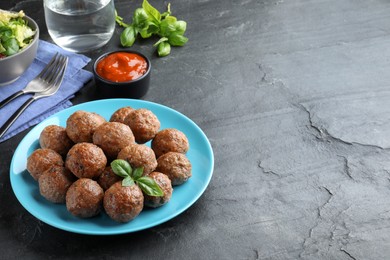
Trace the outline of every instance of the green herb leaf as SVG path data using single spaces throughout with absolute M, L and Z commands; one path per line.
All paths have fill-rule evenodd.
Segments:
M 160 39 L 160 40 L 156 42 L 153 46 L 156 47 L 157 46 L 162 42 L 168 41 L 168 38 L 167 37 L 163 37 L 161 38 Z
M 174 34 L 176 33 L 172 34 L 171 34 L 168 39 L 169 39 L 169 43 L 173 46 L 184 46 L 185 44 L 188 40 L 188 38 L 182 35 L 178 34 Z
M 138 185 L 145 194 L 152 196 L 163 196 L 164 194 L 162 190 L 158 184 L 152 178 L 145 176 L 144 176 L 137 179 L 137 183 Z
M 2 43 L 5 48 L 6 48 L 5 55 L 8 56 L 15 54 L 19 51 L 19 46 L 17 40 L 15 38 L 11 38 Z
M 124 31 L 122 33 L 120 37 L 120 39 L 122 46 L 127 47 L 131 47 L 134 43 L 136 38 L 136 34 L 137 34 L 135 29 L 133 25 L 129 25 L 129 27 L 126 27 Z
M 131 176 L 132 172 L 132 169 L 130 165 L 127 161 L 121 159 L 117 159 L 113 161 L 112 161 L 110 165 L 115 174 L 121 177 L 125 177 L 124 178 Z
M 161 21 L 161 15 L 159 11 L 155 8 L 146 0 L 144 0 L 142 4 L 142 8 L 145 10 L 148 15 L 158 23 Z
M 186 30 L 187 23 L 185 21 L 179 20 L 180 21 L 176 21 L 175 26 L 175 31 L 179 34 L 183 35 Z
M 1 43 L 0 41 L 0 52 L 1 54 L 5 52 L 6 50 Z
M 170 44 L 168 42 L 164 41 L 164 42 L 159 43 L 157 49 L 158 54 L 161 58 L 162 57 L 166 56 L 170 54 L 171 48 Z
M 177 20 L 176 17 L 172 16 L 168 16 L 163 20 L 161 21 L 160 26 L 160 35 L 163 36 L 169 36 L 171 33 L 176 31 L 176 26 L 175 24 Z
M 117 24 L 123 27 L 127 27 L 130 25 L 123 22 L 123 18 L 118 15 L 116 9 L 115 11 L 115 20 Z
M 125 177 L 122 181 L 122 186 L 131 186 L 135 184 L 134 180 L 129 176 Z
M 151 34 L 158 34 L 159 30 L 159 26 L 152 22 L 151 21 L 148 27 L 147 32 Z
M 164 18 L 170 15 L 171 14 L 170 5 L 172 4 L 168 3 L 167 10 L 167 11 L 161 14 L 161 17 Z
M 145 169 L 142 167 L 138 167 L 140 168 L 137 168 L 134 170 L 132 174 L 132 178 L 136 181 L 143 175 L 143 170 Z
M 143 29 L 147 29 L 149 25 L 148 22 L 150 20 L 148 15 L 144 9 L 142 8 L 137 8 L 134 13 L 133 18 L 133 25 L 139 29 L 141 30 Z
M 146 23 L 147 23 L 146 27 L 143 28 L 139 31 L 142 38 L 148 38 L 153 34 L 158 32 L 159 28 L 153 21 L 148 20 Z
M 27 22 L 22 18 L 25 14 L 21 11 L 18 13 L 8 12 L 1 9 L 0 16 L 0 43 L 1 47 L 0 49 L 2 56 L 10 56 L 17 53 L 32 41 L 34 36 L 36 32 L 32 28 L 28 26 Z
M 132 24 L 127 24 L 123 22 L 123 18 L 116 14 L 116 22 L 121 26 L 126 27 L 120 37 L 121 45 L 124 47 L 131 47 L 134 43 L 139 33 L 142 38 L 148 38 L 154 35 L 160 36 L 160 40 L 153 45 L 157 47 L 158 56 L 163 57 L 169 55 L 171 50 L 171 46 L 183 46 L 189 40 L 184 35 L 187 25 L 185 21 L 177 20 L 177 18 L 171 15 L 171 6 L 168 2 L 167 11 L 162 14 L 147 1 L 149 0 L 143 0 L 142 8 L 138 8 L 134 11 Z

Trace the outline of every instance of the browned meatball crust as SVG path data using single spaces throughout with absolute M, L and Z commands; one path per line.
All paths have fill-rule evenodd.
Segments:
M 66 128 L 56 125 L 47 125 L 42 131 L 39 138 L 39 141 L 41 148 L 46 148 L 51 149 L 63 156 L 65 156 L 70 148 L 74 145 L 73 141 L 69 138 L 66 132 Z
M 191 163 L 185 155 L 185 154 L 174 152 L 169 152 L 159 157 L 157 161 L 158 163 L 156 170 L 163 173 L 167 175 L 171 181 L 173 186 L 182 184 L 188 180 L 192 175 L 191 171 L 192 169 Z
M 105 168 L 107 163 L 107 159 L 102 149 L 99 147 L 91 143 L 77 143 L 70 149 L 68 153 L 65 161 L 65 165 L 73 174 L 79 178 L 92 178 L 90 179 L 98 178 Z
M 127 115 L 133 111 L 135 110 L 132 107 L 128 106 L 127 107 L 123 107 L 115 111 L 110 118 L 109 122 L 117 122 L 124 123 L 124 121 Z
M 59 154 L 53 150 L 44 148 L 40 148 L 36 150 L 28 157 L 27 162 L 27 169 L 28 171 L 35 180 L 38 180 L 40 175 L 45 171 L 49 169 L 54 166 L 63 166 L 64 164 L 63 160 L 60 154 Z
M 155 153 L 157 158 L 163 154 L 169 152 L 173 152 L 186 153 L 189 149 L 189 143 L 186 135 L 182 132 L 176 129 L 171 128 L 167 128 L 162 130 L 158 132 L 152 141 L 151 146 Z
M 102 190 L 106 190 L 115 183 L 123 179 L 123 178 L 115 174 L 110 166 L 107 166 L 103 172 L 102 172 L 97 181 L 98 181 L 99 185 L 104 189 Z
M 69 170 L 62 166 L 54 166 L 42 173 L 38 181 L 40 194 L 44 197 L 49 201 L 55 203 L 65 203 L 66 192 L 70 186 L 76 178 Z
M 168 176 L 160 172 L 153 172 L 149 174 L 148 175 L 148 176 L 156 181 L 156 182 L 162 190 L 164 194 L 163 196 L 151 196 L 144 194 L 144 205 L 150 207 L 154 208 L 159 207 L 167 203 L 170 199 L 172 195 L 173 190 L 171 182 Z
M 93 217 L 100 213 L 102 207 L 102 203 L 104 195 L 104 191 L 103 190 L 96 181 L 86 178 L 81 178 L 74 182 L 69 188 L 66 194 L 66 206 L 69 212 L 75 216 L 83 218 Z
M 129 164 L 134 168 L 144 167 L 143 175 L 144 173 L 144 175 L 148 174 L 153 171 L 154 171 L 157 165 L 157 161 L 154 154 L 153 150 L 149 147 L 145 145 L 141 144 L 135 144 L 135 143 L 128 146 L 127 146 L 120 151 L 118 155 L 118 159 L 122 159 L 128 161 Z
M 132 112 L 126 117 L 124 122 L 131 128 L 135 137 L 136 142 L 142 144 L 154 138 L 160 128 L 160 123 L 156 115 L 151 111 L 147 109 L 137 109 Z
M 99 146 L 104 152 L 108 158 L 112 159 L 116 158 L 121 149 L 135 142 L 135 139 L 130 127 L 122 123 L 116 122 L 106 122 L 99 126 L 95 131 L 93 135 L 93 143 Z
M 139 215 L 143 208 L 144 201 L 144 197 L 142 192 L 140 188 L 135 184 L 130 186 L 122 186 L 120 181 L 114 184 L 105 192 L 103 201 L 103 205 L 105 210 L 109 217 L 118 222 L 127 222 L 133 219 Z
M 107 121 L 103 117 L 95 113 L 86 111 L 78 110 L 68 117 L 66 124 L 66 130 L 67 134 L 72 141 L 76 143 L 85 142 L 92 142 L 93 133 L 95 132 L 96 128 L 102 124 Z

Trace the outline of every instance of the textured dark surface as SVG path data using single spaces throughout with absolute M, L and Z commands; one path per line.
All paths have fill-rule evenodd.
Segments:
M 224 1 L 220 0 L 184 1 L 172 0 L 172 14 L 188 22 L 187 35 L 190 39 L 184 48 L 173 48 L 170 56 L 157 58 L 152 45 L 156 39 L 137 41 L 133 49 L 142 51 L 151 58 L 153 69 L 150 91 L 143 99 L 166 105 L 183 113 L 195 121 L 206 133 L 214 149 L 215 165 L 213 179 L 202 197 L 185 212 L 172 220 L 148 230 L 119 236 L 85 236 L 58 230 L 41 222 L 29 214 L 17 201 L 10 186 L 9 167 L 13 152 L 27 131 L 0 145 L 0 258 L 49 259 L 102 258 L 109 259 L 132 258 L 139 259 L 389 259 L 390 253 L 390 84 L 390 2 L 385 0 L 314 0 Z M 50 41 L 44 21 L 42 1 L 26 0 L 22 1 L 1 1 L 0 8 L 16 10 L 22 9 L 38 22 L 42 32 L 42 39 Z M 116 0 L 116 9 L 128 21 L 141 0 Z M 74 104 L 94 100 L 94 84 L 90 82 L 73 100 Z M 122 30 L 118 27 L 111 42 L 100 50 L 88 54 L 93 60 L 106 51 L 118 49 L 118 38 Z M 150 0 L 158 9 L 164 10 L 167 2 Z

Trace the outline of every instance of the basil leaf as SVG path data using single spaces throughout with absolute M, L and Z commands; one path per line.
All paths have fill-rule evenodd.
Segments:
M 161 21 L 160 26 L 160 35 L 163 36 L 169 36 L 171 33 L 176 31 L 176 25 L 175 25 L 177 21 L 176 17 L 172 16 L 168 16 L 163 20 Z
M 174 33 L 175 34 L 171 34 L 168 38 L 169 42 L 172 46 L 183 46 L 188 40 L 188 38 L 182 35 Z
M 131 186 L 135 184 L 134 180 L 129 176 L 128 176 L 122 180 L 122 186 Z
M 152 17 L 155 21 L 159 23 L 161 20 L 161 15 L 159 11 L 151 5 L 150 4 L 147 0 L 144 0 L 142 4 L 142 8 L 145 10 L 148 15 Z
M 175 31 L 179 34 L 183 35 L 186 30 L 187 23 L 185 21 L 179 20 L 181 21 L 177 21 L 175 24 Z
M 117 159 L 113 161 L 112 161 L 110 165 L 115 174 L 121 177 L 127 178 L 125 177 L 130 177 L 132 173 L 132 169 L 130 164 L 126 161 L 121 159 Z
M 142 8 L 137 8 L 134 13 L 133 20 L 133 25 L 136 27 L 141 30 L 143 29 L 147 29 L 149 25 L 148 23 L 149 19 L 148 15 L 144 9 Z
M 147 29 L 145 30 L 141 30 L 140 33 L 141 37 L 145 39 L 150 37 L 152 34 L 153 33 L 148 33 Z
M 132 176 L 133 179 L 137 181 L 142 175 L 143 173 L 144 168 L 142 167 L 138 167 L 140 168 L 137 168 L 133 171 Z
M 155 182 L 155 180 L 149 177 L 145 176 L 138 178 L 137 183 L 138 185 L 145 194 L 152 196 L 163 196 L 164 194 L 162 190 L 159 185 Z
M 125 28 L 120 37 L 120 40 L 123 47 L 130 47 L 134 44 L 136 37 L 136 31 L 133 25 L 129 25 L 131 26 Z
M 145 23 L 147 23 L 146 27 L 140 30 L 141 37 L 144 38 L 148 38 L 153 34 L 158 32 L 159 28 L 155 23 L 149 20 Z
M 170 44 L 168 42 L 164 41 L 164 42 L 159 43 L 157 47 L 157 51 L 159 56 L 162 57 L 169 55 L 171 50 Z
M 168 41 L 168 38 L 166 37 L 162 37 L 162 39 L 161 37 L 159 41 L 158 41 L 153 45 L 154 47 L 157 46 L 162 42 Z
M 159 26 L 152 22 L 151 21 L 148 27 L 147 32 L 151 34 L 157 34 L 159 30 Z

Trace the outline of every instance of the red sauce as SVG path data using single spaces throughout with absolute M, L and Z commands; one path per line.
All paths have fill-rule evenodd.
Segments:
M 134 80 L 140 77 L 146 73 L 147 69 L 147 63 L 145 59 L 141 56 L 137 54 L 133 53 L 121 52 L 117 52 L 109 55 L 104 58 L 98 62 L 96 69 L 97 73 L 103 78 L 111 81 L 118 82 L 122 82 Z

